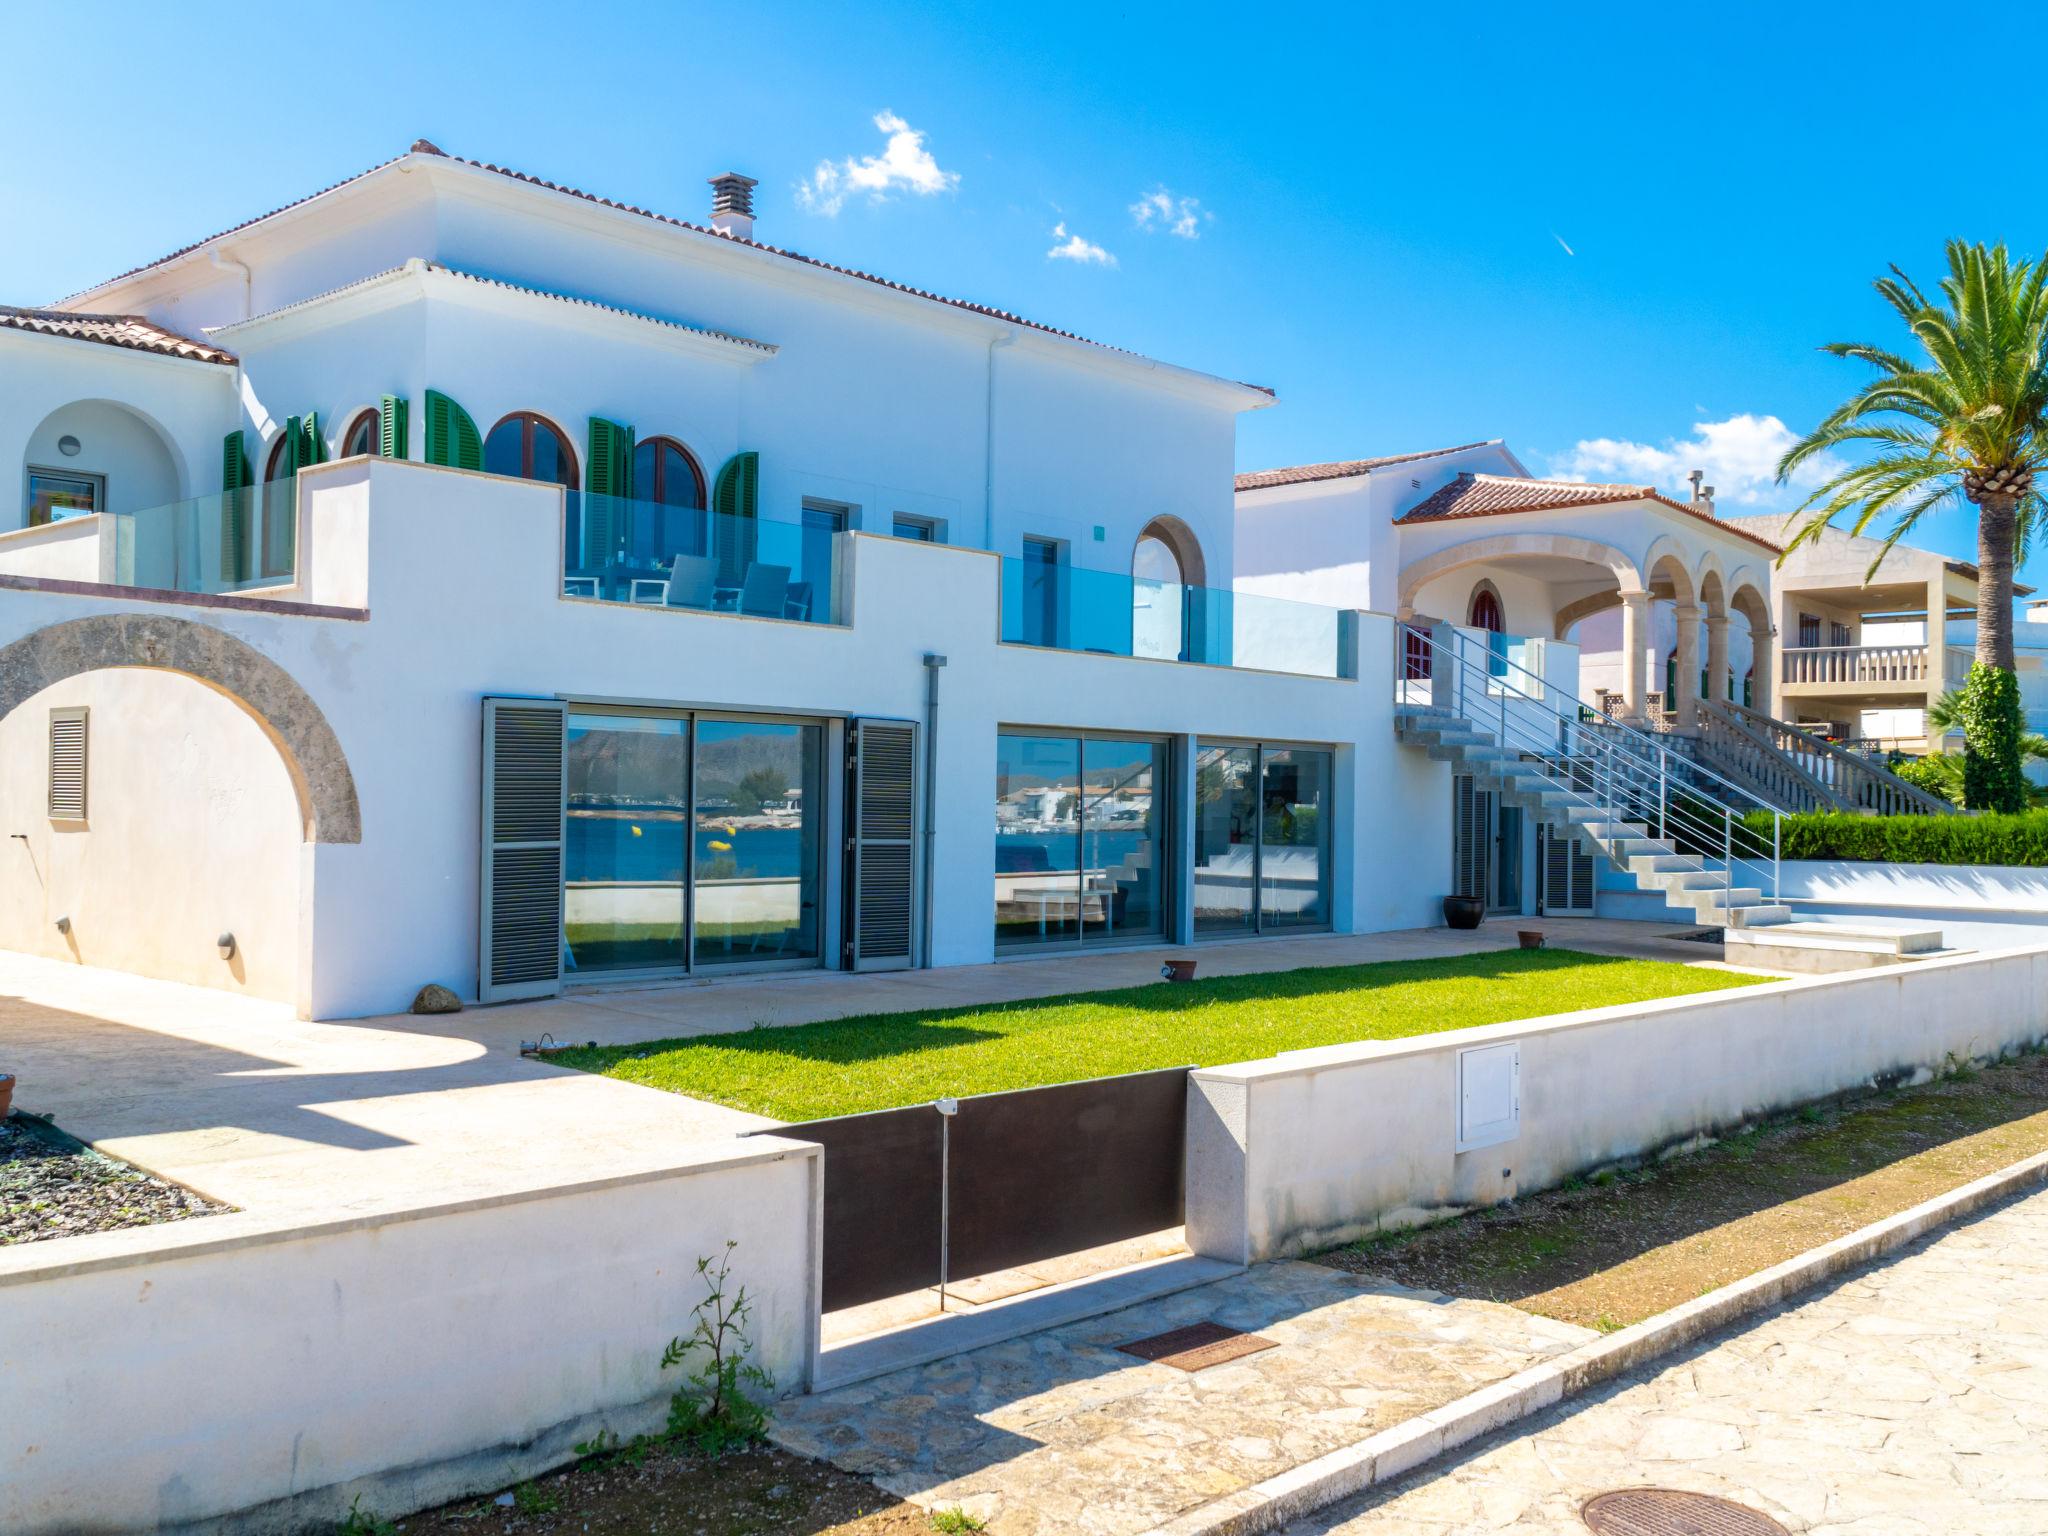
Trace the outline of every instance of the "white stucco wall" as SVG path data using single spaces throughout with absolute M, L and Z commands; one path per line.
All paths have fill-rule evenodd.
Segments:
M 1753 987 L 1395 1041 L 1333 1047 L 1194 1073 L 1190 1084 L 1187 1241 L 1196 1252 L 1241 1262 L 1306 1251 L 1553 1185 L 1570 1175 L 1736 1126 L 1764 1112 L 2040 1041 L 2048 1031 L 2048 949 L 2032 949 Z M 1510 1140 L 1458 1153 L 1459 1051 L 1508 1041 L 1519 1045 L 1519 1128 Z
M 678 1373 L 659 1371 L 660 1352 L 704 1294 L 694 1263 L 737 1239 L 732 1275 L 755 1303 L 749 1336 L 780 1393 L 803 1389 L 815 1347 L 817 1148 L 760 1137 L 673 1171 L 556 1193 L 294 1229 L 254 1230 L 256 1218 L 231 1215 L 8 1249 L 0 1260 L 0 1376 L 34 1411 L 9 1414 L 0 1433 L 0 1527 L 14 1536 L 157 1531 L 269 1506 L 236 1529 L 334 1529 L 359 1493 L 364 1510 L 388 1516 L 504 1486 L 571 1459 L 571 1446 L 605 1428 L 623 1438 L 661 1428 Z M 119 1454 L 109 1454 L 110 1411 L 119 1425 Z
M 205 685 L 175 673 L 132 669 L 88 673 L 44 689 L 0 722 L 0 948 L 290 1001 L 297 985 L 301 823 L 297 799 L 278 753 L 248 713 Z M 53 822 L 47 816 L 49 710 L 88 707 L 88 823 Z M 223 961 L 215 944 L 223 932 L 236 938 L 235 957 Z M 59 934 L 54 922 L 68 915 L 72 931 Z
M 1003 724 L 1332 746 L 1336 751 L 1332 917 L 1340 932 L 1435 924 L 1450 876 L 1448 767 L 1395 744 L 1392 727 L 1393 624 L 1382 615 L 1361 616 L 1356 681 L 998 645 L 998 564 L 985 554 L 878 537 L 853 539 L 851 623 L 843 627 L 754 621 L 736 616 L 563 600 L 560 594 L 559 493 L 550 488 L 424 467 L 361 460 L 325 466 L 306 475 L 303 600 L 369 607 L 367 622 L 228 609 L 164 609 L 244 638 L 304 684 L 338 735 L 362 798 L 362 844 L 306 846 L 299 1009 L 316 1018 L 400 1010 L 427 980 L 476 995 L 482 697 L 493 693 L 657 702 L 825 716 L 923 717 L 925 652 L 946 654 L 939 730 L 934 955 L 940 965 L 993 959 L 995 740 Z M 148 600 L 18 592 L 0 610 L 0 641 L 88 611 L 152 611 Z M 836 925 L 837 882 L 826 883 L 826 934 Z

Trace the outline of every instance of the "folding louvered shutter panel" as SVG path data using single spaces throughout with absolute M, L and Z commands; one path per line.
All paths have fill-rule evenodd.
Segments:
M 1542 913 L 1548 916 L 1593 916 L 1595 901 L 1595 860 L 1583 848 L 1573 834 L 1545 826 L 1539 828 L 1539 857 L 1541 865 Z
M 1453 878 L 1454 894 L 1462 896 L 1483 895 L 1485 839 L 1480 822 L 1481 803 L 1474 776 L 1457 774 L 1454 778 L 1454 863 Z
M 485 1002 L 549 995 L 561 990 L 563 943 L 564 755 L 566 708 L 549 700 L 485 699 L 479 997 Z
M 49 719 L 49 766 L 48 815 L 51 820 L 84 821 L 87 817 L 87 734 L 88 712 L 85 708 L 52 709 Z
M 247 550 L 252 478 L 243 431 L 237 430 L 225 435 L 223 442 L 222 498 L 219 522 L 219 580 L 226 585 L 235 585 L 247 579 Z
M 622 545 L 622 520 L 630 509 L 616 504 L 630 497 L 634 434 L 631 428 L 603 418 L 589 418 L 588 445 L 582 525 L 584 563 L 592 568 L 609 563 Z
M 402 460 L 408 457 L 408 433 L 409 403 L 406 398 L 386 395 L 381 398 L 379 413 L 379 429 L 378 454 L 381 458 Z
M 426 463 L 469 470 L 480 470 L 482 466 L 482 440 L 474 422 L 463 408 L 446 395 L 431 389 L 424 394 Z
M 906 968 L 915 962 L 915 919 L 916 727 L 904 722 L 859 719 L 850 726 L 851 742 L 854 873 L 850 948 L 855 971 Z
M 758 549 L 755 522 L 758 516 L 759 471 L 758 452 L 746 451 L 733 455 L 721 468 L 715 480 L 712 497 L 715 551 L 720 561 L 720 580 L 724 585 L 739 586 Z

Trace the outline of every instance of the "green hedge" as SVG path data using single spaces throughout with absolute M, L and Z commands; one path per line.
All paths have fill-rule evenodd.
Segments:
M 1900 816 L 1878 817 L 1839 813 L 1790 814 L 1781 819 L 1780 857 L 1791 860 L 1831 860 L 2048 867 L 2048 809 L 2013 814 Z M 1770 816 L 1754 812 L 1749 819 L 1767 844 L 1770 837 Z

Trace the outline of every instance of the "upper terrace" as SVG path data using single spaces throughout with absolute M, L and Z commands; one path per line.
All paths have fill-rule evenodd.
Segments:
M 798 521 L 549 487 L 559 502 L 562 531 L 560 566 L 551 588 L 565 602 L 692 612 L 744 621 L 847 627 L 858 601 L 913 601 L 916 594 L 856 591 L 852 538 L 869 531 L 921 546 L 940 541 L 940 530 L 928 519 L 899 514 L 880 530 L 854 526 L 842 510 L 807 507 Z M 1355 613 L 1325 606 L 1201 585 L 1180 578 L 1186 532 L 1164 517 L 1145 531 L 1133 574 L 1073 567 L 1049 544 L 1026 541 L 1026 556 L 1001 558 L 992 596 L 999 640 L 1009 645 L 1333 678 L 1355 676 Z M 341 549 L 360 529 L 313 526 L 311 502 L 293 477 L 123 513 L 76 513 L 0 536 L 0 577 L 183 594 L 353 605 L 355 597 L 305 568 L 324 540 L 327 561 L 357 559 Z

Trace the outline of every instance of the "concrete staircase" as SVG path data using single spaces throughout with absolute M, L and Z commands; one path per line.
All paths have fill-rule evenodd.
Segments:
M 1660 892 L 1668 905 L 1693 912 L 1702 926 L 1755 929 L 1790 923 L 1791 908 L 1770 899 L 1757 887 L 1733 884 L 1734 872 L 1697 854 L 1680 853 L 1672 839 L 1652 835 L 1648 823 L 1630 816 L 1633 804 L 1605 804 L 1582 782 L 1594 776 L 1574 772 L 1573 765 L 1504 746 L 1491 732 L 1447 709 L 1425 705 L 1397 705 L 1395 717 L 1397 739 L 1455 767 L 1544 825 L 1574 836 L 1588 852 L 1630 875 L 1641 890 Z

